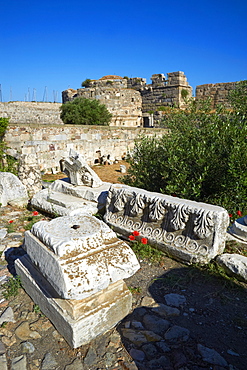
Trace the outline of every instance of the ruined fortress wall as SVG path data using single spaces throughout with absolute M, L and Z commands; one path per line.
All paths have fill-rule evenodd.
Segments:
M 127 87 L 110 87 L 102 84 L 100 84 L 96 87 L 81 89 L 77 89 L 77 96 L 86 98 L 91 99 L 96 99 L 100 101 L 100 103 L 105 105 L 109 111 L 113 116 L 111 121 L 110 126 L 117 126 L 136 127 L 142 125 L 142 101 L 141 96 L 139 92 L 132 89 L 127 89 Z M 126 85 L 127 86 L 126 80 L 123 80 Z
M 196 88 L 196 98 L 197 100 L 209 98 L 209 96 L 212 100 L 212 109 L 215 109 L 217 104 L 221 104 L 225 106 L 226 108 L 230 108 L 230 103 L 229 105 L 228 97 L 230 90 L 231 90 L 235 89 L 236 83 L 237 82 L 230 82 L 228 83 L 222 83 L 210 84 L 198 85 Z
M 77 151 L 84 156 L 88 164 L 93 165 L 98 157 L 98 152 L 100 149 L 101 155 L 110 155 L 112 159 L 118 158 L 119 159 L 128 152 L 133 150 L 134 145 L 134 141 L 139 135 L 152 136 L 156 135 L 160 136 L 165 133 L 164 129 L 159 129 L 131 128 L 127 128 L 103 126 L 55 125 L 42 125 L 10 124 L 4 138 L 9 148 L 9 154 L 18 156 L 23 155 L 27 156 L 30 163 L 38 163 L 40 170 L 46 172 L 52 170 L 54 173 L 60 170 L 59 165 L 60 160 L 67 157 L 71 148 Z
M 10 123 L 23 123 L 28 124 L 32 123 L 41 124 L 64 124 L 60 118 L 60 113 L 59 108 L 61 105 L 61 103 L 56 103 L 34 102 L 27 102 L 17 101 L 15 102 L 0 102 L 0 117 L 10 118 Z

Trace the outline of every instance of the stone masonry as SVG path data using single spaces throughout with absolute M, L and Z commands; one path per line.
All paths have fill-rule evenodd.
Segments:
M 222 83 L 210 84 L 198 85 L 196 88 L 196 99 L 199 100 L 209 98 L 213 99 L 212 100 L 212 109 L 215 109 L 217 104 L 221 104 L 225 106 L 226 108 L 230 108 L 230 104 L 228 100 L 228 98 L 229 92 L 235 88 L 236 82 L 230 82 L 228 83 Z
M 125 78 L 118 76 L 111 75 L 102 77 L 98 80 L 91 80 L 89 87 L 77 89 L 78 90 L 69 89 L 62 92 L 63 102 L 70 101 L 77 97 L 82 97 L 92 99 L 98 99 L 102 103 L 106 105 L 109 111 L 114 115 L 111 124 L 113 126 L 129 126 L 134 127 L 143 125 L 149 127 L 154 125 L 150 115 L 154 113 L 154 123 L 158 124 L 162 117 L 160 112 L 164 107 L 175 106 L 183 108 L 185 104 L 181 91 L 186 89 L 188 98 L 192 97 L 192 88 L 188 83 L 183 71 L 167 73 L 167 80 L 163 74 L 155 74 L 151 76 L 152 84 L 146 84 L 146 79 L 142 78 Z M 143 114 L 145 118 L 142 120 Z
M 8 147 L 8 153 L 17 158 L 23 155 L 28 155 L 30 161 L 35 160 L 41 171 L 48 172 L 52 171 L 54 173 L 60 171 L 59 163 L 64 159 L 68 157 L 70 149 L 73 149 L 85 157 L 85 160 L 90 166 L 97 162 L 99 153 L 106 156 L 110 154 L 111 158 L 120 160 L 133 150 L 134 146 L 134 142 L 139 136 L 144 135 L 148 137 L 156 136 L 160 136 L 165 133 L 164 129 L 155 129 L 151 130 L 140 127 L 138 128 L 129 128 L 101 126 L 60 125 L 38 125 L 10 124 L 5 135 L 4 139 Z
M 63 99 L 63 103 L 72 100 L 77 97 L 81 97 L 89 99 L 96 99 L 100 101 L 100 103 L 105 104 L 108 110 L 113 116 L 110 126 L 123 126 L 136 127 L 142 125 L 142 100 L 140 94 L 136 91 L 127 87 L 127 80 L 119 76 L 105 76 L 100 79 L 91 81 L 90 87 L 74 90 L 70 89 L 62 92 Z
M 42 124 L 64 124 L 60 118 L 60 113 L 59 109 L 61 105 L 60 103 L 31 102 L 23 102 L 17 101 L 15 102 L 0 102 L 0 117 L 9 118 L 9 123 Z

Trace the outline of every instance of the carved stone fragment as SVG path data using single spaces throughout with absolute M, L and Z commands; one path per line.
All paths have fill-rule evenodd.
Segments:
M 148 239 L 148 243 L 156 246 L 163 251 L 174 257 L 187 263 L 207 263 L 217 255 L 222 253 L 224 249 L 226 233 L 229 222 L 229 217 L 227 211 L 221 207 L 203 203 L 199 203 L 162 194 L 148 192 L 144 190 L 118 184 L 113 184 L 109 190 L 106 206 L 106 213 L 103 219 L 115 230 L 127 237 L 135 230 L 140 233 L 139 239 L 144 237 Z

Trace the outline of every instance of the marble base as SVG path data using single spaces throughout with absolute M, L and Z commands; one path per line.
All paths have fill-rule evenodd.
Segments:
M 61 299 L 56 292 L 46 280 L 40 272 L 32 263 L 27 254 L 15 261 L 16 272 L 21 277 L 22 285 L 27 293 L 40 308 L 42 312 L 46 315 L 60 333 L 72 348 L 76 348 L 89 342 L 99 335 L 114 327 L 120 321 L 130 312 L 132 304 L 132 296 L 123 280 L 120 280 L 110 285 L 105 289 L 87 298 L 80 300 Z
M 233 225 L 230 227 L 229 232 L 235 237 L 245 242 L 247 242 L 247 226 L 246 221 L 247 223 L 247 217 L 245 216 L 234 221 Z

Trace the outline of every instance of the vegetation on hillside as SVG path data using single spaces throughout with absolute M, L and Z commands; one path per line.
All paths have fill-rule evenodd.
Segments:
M 150 138 L 144 137 L 135 143 L 135 147 L 130 162 L 131 166 L 123 180 L 126 184 L 187 199 L 215 204 L 225 207 L 230 213 L 234 214 L 238 211 L 247 214 L 247 99 L 247 81 L 242 81 L 237 84 L 236 89 L 231 92 L 229 98 L 232 105 L 232 111 L 226 110 L 220 105 L 214 113 L 210 112 L 210 101 L 189 101 L 186 111 L 176 110 L 167 114 L 163 124 L 170 132 L 159 138 Z
M 94 100 L 83 98 L 77 98 L 73 100 L 68 102 L 67 102 L 60 107 L 61 112 L 60 116 L 64 123 L 67 124 L 92 125 L 109 125 L 112 117 L 111 113 L 107 109 L 105 105 L 100 103 L 98 100 Z

